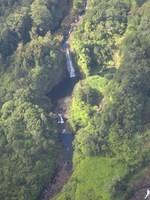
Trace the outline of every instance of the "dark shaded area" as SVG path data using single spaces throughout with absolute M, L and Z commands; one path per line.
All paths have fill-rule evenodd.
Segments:
M 74 138 L 73 134 L 67 132 L 65 133 L 61 133 L 60 135 L 60 139 L 64 147 L 64 160 L 67 164 L 71 164 L 73 152 L 73 148 L 72 143 Z
M 67 96 L 70 96 L 75 85 L 78 82 L 79 78 L 80 77 L 76 77 L 71 79 L 69 78 L 67 78 L 62 81 L 54 87 L 50 93 L 49 92 L 48 97 L 50 97 L 52 101 L 52 103 L 56 103 L 59 99 Z

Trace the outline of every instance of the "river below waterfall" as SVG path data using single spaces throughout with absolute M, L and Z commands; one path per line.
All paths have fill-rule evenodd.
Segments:
M 63 34 L 64 39 L 63 40 L 62 45 L 62 49 L 66 57 L 66 68 L 68 75 L 65 79 L 57 84 L 51 91 L 48 95 L 48 96 L 51 100 L 53 105 L 53 111 L 57 117 L 57 121 L 59 130 L 59 139 L 60 143 L 62 146 L 62 151 L 60 157 L 60 159 L 58 159 L 58 165 L 53 178 L 52 182 L 48 185 L 46 187 L 42 192 L 40 200 L 49 200 L 53 198 L 62 188 L 68 180 L 72 172 L 72 165 L 73 147 L 72 143 L 74 138 L 74 136 L 69 127 L 68 120 L 68 116 L 66 115 L 71 100 L 73 89 L 75 85 L 79 80 L 80 78 L 77 74 L 73 64 L 73 61 L 72 56 L 70 51 L 70 47 L 68 42 L 69 40 L 70 34 L 77 25 L 79 24 L 86 9 L 87 4 L 87 0 L 83 0 L 85 1 L 84 9 L 82 9 L 82 13 L 80 13 L 80 16 L 76 16 L 76 20 L 70 24 L 69 25 L 70 28 Z
M 72 94 L 73 89 L 75 85 L 78 81 L 79 80 L 79 76 L 77 76 L 73 78 L 66 77 L 68 78 L 66 78 L 55 86 L 52 90 L 48 95 L 50 98 L 53 104 L 56 104 L 58 100 L 63 98 L 66 97 L 71 96 Z
M 70 170 L 72 165 L 72 159 L 73 151 L 72 142 L 74 138 L 73 135 L 68 127 L 69 127 L 67 116 L 67 112 L 69 108 L 69 106 L 72 96 L 73 89 L 75 85 L 79 80 L 79 77 L 75 76 L 77 77 L 71 78 L 67 78 L 62 81 L 54 87 L 52 91 L 49 93 L 49 97 L 50 97 L 52 102 L 54 106 L 54 110 L 52 111 L 56 114 L 59 130 L 59 140 L 63 146 L 63 154 L 64 164 L 69 167 L 68 168 L 66 168 Z
M 67 61 L 66 62 L 68 73 L 68 77 L 67 77 L 62 81 L 57 84 L 51 91 L 48 95 L 48 96 L 51 100 L 53 105 L 53 112 L 55 113 L 59 131 L 59 140 L 60 144 L 62 147 L 60 158 L 58 162 L 59 162 L 57 167 L 53 181 L 45 189 L 41 198 L 39 199 L 45 200 L 49 200 L 53 198 L 62 188 L 69 178 L 72 172 L 72 166 L 73 148 L 72 141 L 73 143 L 74 136 L 69 127 L 67 113 L 71 100 L 72 96 L 72 94 L 75 84 L 79 81 L 80 77 L 77 75 L 72 62 L 71 54 L 69 52 L 69 56 L 66 56 Z M 70 66 L 70 59 L 71 61 L 71 69 Z

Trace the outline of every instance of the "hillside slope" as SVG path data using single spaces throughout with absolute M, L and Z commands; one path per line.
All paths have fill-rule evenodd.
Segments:
M 61 8 L 59 1 L 47 0 L 6 0 L 0 2 L 0 90 L 0 199 L 7 200 L 33 200 L 37 198 L 45 185 L 51 181 L 55 170 L 59 147 L 58 144 L 58 129 L 55 118 L 56 117 L 52 112 L 52 104 L 47 95 L 56 84 L 62 80 L 65 75 L 64 60 L 63 55 L 60 51 L 60 39 L 52 35 L 53 33 L 60 24 L 67 12 L 68 0 L 63 0 Z
M 72 34 L 72 48 L 75 54 L 76 62 L 85 78 L 77 84 L 74 91 L 72 103 L 70 110 L 70 123 L 76 135 L 74 144 L 75 148 L 74 153 L 74 172 L 69 182 L 55 199 L 60 200 L 111 200 L 144 199 L 150 182 L 149 175 L 150 167 L 149 163 L 150 143 L 150 133 L 149 126 L 150 112 L 149 108 L 150 96 L 150 57 L 149 44 L 150 16 L 149 11 L 150 5 L 150 1 L 129 1 L 125 0 L 117 1 L 89 0 L 85 16 L 82 23 Z
M 73 161 L 73 173 L 68 182 L 63 188 L 53 199 L 58 200 L 127 200 L 144 199 L 150 182 L 150 167 L 149 163 L 150 143 L 150 11 L 150 0 L 62 0 L 1 0 L 0 5 L 0 199 L 7 200 L 39 200 L 44 187 L 53 181 L 60 150 L 60 144 L 58 140 L 58 135 L 60 130 L 56 120 L 57 116 L 54 112 L 54 103 L 48 96 L 52 89 L 66 77 L 66 64 L 62 42 L 68 33 L 74 63 L 82 75 L 82 79 L 74 87 L 70 108 L 67 116 L 71 129 L 75 133 Z M 70 22 L 75 24 L 72 31 Z

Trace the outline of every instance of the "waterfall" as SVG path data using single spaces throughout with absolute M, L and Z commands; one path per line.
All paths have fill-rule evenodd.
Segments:
M 66 53 L 67 65 L 67 69 L 69 73 L 70 78 L 72 78 L 76 76 L 74 67 L 73 66 L 72 58 L 71 57 L 69 47 L 66 47 Z
M 60 124 L 64 124 L 63 114 L 62 116 L 62 114 L 58 114 L 59 118 L 58 123 Z

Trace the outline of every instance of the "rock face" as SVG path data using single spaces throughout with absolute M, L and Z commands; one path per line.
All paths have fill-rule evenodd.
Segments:
M 69 123 L 67 123 L 68 117 L 68 112 L 70 104 L 72 97 L 72 92 L 75 85 L 78 81 L 79 77 L 76 73 L 70 51 L 69 40 L 70 35 L 73 30 L 74 27 L 77 26 L 82 17 L 81 16 L 77 16 L 77 20 L 73 23 L 73 21 L 72 17 L 70 12 L 70 15 L 66 16 L 65 20 L 64 21 L 68 18 L 68 22 L 66 23 L 66 27 L 62 22 L 62 26 L 66 29 L 64 33 L 63 33 L 62 52 L 66 54 L 66 71 L 68 71 L 68 77 L 63 79 L 62 81 L 55 85 L 51 91 L 48 96 L 50 97 L 54 106 L 53 112 L 57 115 L 57 121 L 59 128 L 60 135 L 59 137 L 60 143 L 63 147 L 62 149 L 62 153 L 59 158 L 58 161 L 56 172 L 54 175 L 53 182 L 48 185 L 44 191 L 42 197 L 43 195 L 42 200 L 49 200 L 53 198 L 57 193 L 59 193 L 62 188 L 67 182 L 72 173 L 72 163 L 73 149 L 72 142 L 74 138 L 74 137 L 70 130 Z
M 133 188 L 133 194 L 131 198 L 128 200 L 150 200 L 149 190 L 150 188 L 150 168 L 146 170 L 145 176 L 141 176 L 143 177 L 139 179 L 135 182 L 137 183 L 134 183 Z
M 71 168 L 68 168 L 66 164 L 64 162 L 63 156 L 61 156 L 60 160 L 59 158 L 59 163 L 56 174 L 55 175 L 55 179 L 54 177 L 53 182 L 49 185 L 47 187 L 44 192 L 44 195 L 43 200 L 49 200 L 53 198 L 57 193 L 59 193 L 62 188 L 62 186 L 66 184 L 72 172 Z

